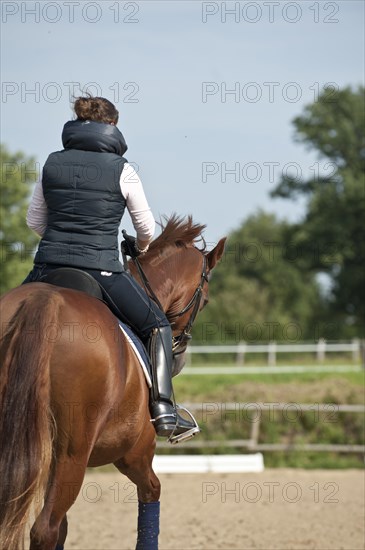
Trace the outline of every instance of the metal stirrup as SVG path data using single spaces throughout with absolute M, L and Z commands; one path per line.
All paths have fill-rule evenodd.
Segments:
M 191 439 L 195 434 L 201 432 L 197 422 L 195 418 L 190 411 L 188 411 L 185 407 L 177 406 L 176 409 L 177 415 L 179 410 L 183 410 L 189 416 L 191 421 L 196 425 L 189 430 L 181 434 L 174 436 L 174 432 L 170 435 L 167 441 L 173 445 L 177 444 L 177 443 Z

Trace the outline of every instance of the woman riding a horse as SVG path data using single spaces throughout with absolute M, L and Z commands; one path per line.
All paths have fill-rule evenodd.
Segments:
M 26 283 L 38 281 L 56 269 L 65 266 L 81 269 L 92 275 L 112 299 L 121 313 L 122 318 L 139 336 L 149 351 L 152 367 L 152 388 L 150 394 L 150 412 L 157 435 L 169 437 L 183 434 L 188 436 L 200 431 L 196 424 L 181 417 L 177 412 L 172 400 L 172 333 L 170 324 L 163 312 L 124 268 L 119 259 L 118 240 L 119 227 L 126 207 L 130 215 L 138 238 L 128 237 L 127 247 L 131 256 L 144 255 L 147 251 L 155 230 L 155 222 L 138 175 L 124 157 L 127 147 L 124 137 L 117 127 L 119 113 L 111 102 L 101 97 L 79 97 L 74 104 L 76 119 L 65 124 L 62 135 L 64 150 L 51 153 L 44 166 L 41 181 L 36 186 L 27 217 L 27 223 L 41 238 L 32 270 L 25 281 Z
M 74 105 L 77 119 L 65 125 L 63 133 L 64 150 L 50 155 L 43 169 L 42 184 L 37 185 L 28 215 L 28 224 L 42 236 L 33 267 L 24 284 L 5 293 L 0 299 L 0 530 L 0 547 L 15 550 L 22 548 L 27 522 L 35 505 L 35 520 L 30 532 L 30 550 L 63 550 L 67 534 L 67 514 L 80 492 L 86 468 L 112 464 L 137 487 L 138 502 L 137 550 L 158 550 L 160 482 L 153 469 L 156 434 L 168 436 L 172 443 L 184 439 L 199 431 L 199 426 L 178 416 L 171 398 L 172 336 L 174 344 L 174 368 L 182 366 L 193 320 L 208 301 L 208 279 L 224 251 L 225 237 L 209 252 L 194 246 L 205 226 L 172 215 L 153 242 L 154 222 L 138 176 L 123 156 L 127 148 L 123 136 L 116 127 L 119 112 L 104 98 L 78 98 Z M 56 283 L 56 279 L 63 270 L 92 281 L 100 295 L 99 283 L 119 311 L 121 320 L 130 325 L 149 348 L 152 365 L 152 390 L 148 386 L 136 354 L 113 311 L 93 295 L 80 291 L 73 278 L 71 286 Z M 144 279 L 131 264 L 132 278 L 119 262 L 118 228 L 126 206 L 129 211 L 138 237 L 126 239 L 129 256 L 139 256 L 146 277 L 148 294 L 134 281 Z M 97 331 L 96 337 L 88 333 L 89 327 Z

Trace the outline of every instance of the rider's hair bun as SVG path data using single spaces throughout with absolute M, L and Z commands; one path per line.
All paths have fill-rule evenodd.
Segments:
M 102 97 L 93 97 L 90 95 L 76 98 L 74 105 L 74 110 L 78 119 L 83 120 L 88 120 L 92 121 L 117 124 L 119 116 L 119 112 L 110 101 Z

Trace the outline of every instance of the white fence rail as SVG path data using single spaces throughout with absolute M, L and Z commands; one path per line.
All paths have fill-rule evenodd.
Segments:
M 324 362 L 326 354 L 341 353 L 350 353 L 354 363 L 359 363 L 361 359 L 364 367 L 365 365 L 365 340 L 354 339 L 350 342 L 328 342 L 322 339 L 317 342 L 313 343 L 283 344 L 275 342 L 271 342 L 267 344 L 250 344 L 243 342 L 233 345 L 203 345 L 189 346 L 187 349 L 187 366 L 184 372 L 187 374 L 199 374 L 207 374 L 218 373 L 218 369 L 227 373 L 248 373 L 248 369 L 252 369 L 263 372 L 263 367 L 246 367 L 241 372 L 237 368 L 221 367 L 211 367 L 208 372 L 205 367 L 199 368 L 190 368 L 192 354 L 235 354 L 237 367 L 241 367 L 245 365 L 245 359 L 248 354 L 267 354 L 267 365 L 270 367 L 275 367 L 277 362 L 277 355 L 284 353 L 298 354 L 309 353 L 314 354 L 318 363 Z M 334 370 L 359 370 L 359 367 L 354 365 L 334 365 Z M 298 372 L 309 371 L 310 367 L 297 366 L 290 369 L 298 370 Z M 324 371 L 329 370 L 329 367 L 322 366 L 320 368 L 312 366 L 316 372 L 318 370 Z M 278 367 L 278 372 L 283 372 L 286 367 Z M 271 370 L 267 372 L 275 372 Z

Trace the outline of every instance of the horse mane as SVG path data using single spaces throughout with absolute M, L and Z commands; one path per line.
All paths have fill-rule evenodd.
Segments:
M 168 217 L 164 217 L 164 221 L 160 221 L 159 224 L 161 226 L 162 230 L 161 234 L 151 242 L 149 249 L 148 254 L 158 251 L 168 246 L 185 247 L 191 245 L 195 246 L 196 241 L 203 241 L 203 248 L 200 249 L 203 253 L 206 249 L 206 244 L 202 234 L 206 226 L 201 224 L 194 223 L 191 215 L 182 218 L 175 213 Z

